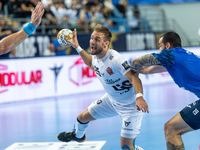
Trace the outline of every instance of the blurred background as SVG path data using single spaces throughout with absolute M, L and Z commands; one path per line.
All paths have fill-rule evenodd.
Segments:
M 78 114 L 87 108 L 90 103 L 100 98 L 103 88 L 97 79 L 96 74 L 85 65 L 80 57 L 72 47 L 66 48 L 61 47 L 56 38 L 57 34 L 61 29 L 65 28 L 73 30 L 77 29 L 79 43 L 84 50 L 89 51 L 89 42 L 90 36 L 96 24 L 101 24 L 109 28 L 113 35 L 110 47 L 118 51 L 130 62 L 135 58 L 148 53 L 157 52 L 158 47 L 157 43 L 160 36 L 164 33 L 170 31 L 176 31 L 181 37 L 183 47 L 194 52 L 198 55 L 200 54 L 200 21 L 199 17 L 200 11 L 200 0 L 41 0 L 45 7 L 45 12 L 41 24 L 34 33 L 30 36 L 22 43 L 9 53 L 0 56 L 0 133 L 2 137 L 0 141 L 0 149 L 4 149 L 13 143 L 18 142 L 57 142 L 56 135 L 64 130 L 71 130 Z M 174 84 L 168 73 L 162 73 L 151 75 L 140 75 L 144 88 L 145 98 L 153 112 L 151 115 L 144 117 L 143 129 L 138 140 L 141 146 L 148 150 L 155 150 L 156 145 L 158 150 L 166 150 L 165 146 L 163 126 L 169 119 L 189 103 L 191 103 L 197 99 L 194 95 L 181 90 Z M 20 30 L 30 21 L 31 11 L 37 4 L 38 0 L 0 0 L 0 40 L 4 37 Z M 97 122 L 88 129 L 89 141 L 96 140 L 107 141 L 103 148 L 105 150 L 119 148 L 119 137 L 121 122 L 118 117 L 112 120 L 106 119 L 103 125 Z M 199 132 L 190 134 L 191 137 L 196 137 L 191 141 L 186 134 L 184 141 L 187 141 L 186 147 L 191 150 L 199 150 Z M 111 133 L 100 132 L 108 127 L 111 129 Z M 113 128 L 113 123 L 118 124 L 117 128 Z M 154 122 L 159 120 L 162 122 L 156 123 L 156 129 Z M 99 132 L 94 131 L 98 127 Z M 155 141 L 162 139 L 160 143 Z
M 96 24 L 100 23 L 109 28 L 113 32 L 114 36 L 111 47 L 119 51 L 133 51 L 157 49 L 157 40 L 162 33 L 169 31 L 175 31 L 181 36 L 183 45 L 185 47 L 190 47 L 199 46 L 199 27 L 200 29 L 199 10 L 200 4 L 199 0 L 164 0 L 160 1 L 156 0 L 136 0 L 138 1 L 132 0 L 42 0 L 45 6 L 45 13 L 41 24 L 31 38 L 35 39 L 34 43 L 34 48 L 30 47 L 26 47 L 26 51 L 24 48 L 26 42 L 17 47 L 17 51 L 15 50 L 9 54 L 1 56 L 1 58 L 19 58 L 41 56 L 64 55 L 76 54 L 76 52 L 70 48 L 66 49 L 61 48 L 55 38 L 59 30 L 66 28 L 73 30 L 75 28 L 77 29 L 80 39 L 82 47 L 86 49 L 89 47 L 89 41 L 90 34 Z M 38 0 L 0 0 L 0 38 L 20 30 L 30 20 L 31 10 L 36 5 Z M 44 40 L 39 40 L 41 38 Z

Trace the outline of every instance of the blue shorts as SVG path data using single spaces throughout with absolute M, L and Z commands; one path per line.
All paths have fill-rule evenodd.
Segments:
M 183 119 L 191 128 L 195 130 L 200 129 L 200 100 L 195 101 L 197 102 L 191 103 L 191 104 L 186 106 L 185 108 L 180 111 L 180 114 Z

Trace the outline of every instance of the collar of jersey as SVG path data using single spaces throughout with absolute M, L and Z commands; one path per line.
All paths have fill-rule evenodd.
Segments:
M 103 58 L 97 60 L 103 61 L 103 62 L 107 59 L 109 55 L 110 50 L 109 48 L 106 54 Z

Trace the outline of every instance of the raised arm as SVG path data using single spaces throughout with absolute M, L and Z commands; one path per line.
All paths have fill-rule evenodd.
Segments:
M 68 40 L 68 41 L 71 45 L 74 49 L 75 48 L 82 58 L 84 62 L 90 69 L 94 70 L 94 67 L 92 65 L 92 56 L 85 51 L 86 50 L 81 49 L 81 46 L 80 48 L 79 43 L 77 39 L 77 34 L 76 29 L 74 29 L 73 34 L 74 37 L 72 41 Z
M 136 93 L 136 107 L 138 110 L 142 110 L 143 112 L 147 112 L 149 113 L 148 105 L 147 104 L 143 97 L 143 89 L 141 80 L 139 78 L 136 73 L 132 70 L 131 70 L 124 75 L 133 85 Z
M 6 53 L 7 53 L 13 49 L 25 40 L 39 25 L 41 23 L 41 19 L 43 15 L 44 11 L 44 7 L 42 3 L 40 2 L 39 1 L 35 9 L 33 10 L 32 11 L 31 19 L 30 23 L 32 24 L 26 26 L 27 28 L 22 29 L 19 31 L 4 38 L 0 41 L 0 55 Z M 25 32 L 28 31 L 25 29 L 30 29 L 29 32 Z

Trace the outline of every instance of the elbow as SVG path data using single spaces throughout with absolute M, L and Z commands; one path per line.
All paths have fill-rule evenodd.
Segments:
M 12 46 L 11 48 L 11 46 L 6 46 L 4 52 L 7 53 L 10 51 L 11 51 Z
M 146 74 L 151 74 L 155 73 L 154 70 L 155 72 L 154 67 L 150 66 L 144 66 L 140 69 L 139 73 L 141 74 L 148 75 Z
M 0 49 L 0 54 L 5 54 L 9 52 L 11 48 L 9 47 L 3 47 L 1 48 Z
M 147 75 L 149 73 L 145 72 L 140 72 L 139 74 Z
M 146 71 L 138 73 L 140 74 L 147 75 L 152 73 L 150 72 L 144 72 Z
M 140 73 L 138 74 L 145 74 L 143 75 L 149 74 L 149 70 L 146 69 L 142 67 L 138 72 Z
M 146 70 L 141 71 L 140 73 L 146 75 L 155 73 L 151 70 L 146 69 Z
M 11 46 L 7 46 L 3 48 L 3 52 L 4 54 L 9 52 L 9 50 L 10 52 L 12 47 Z

